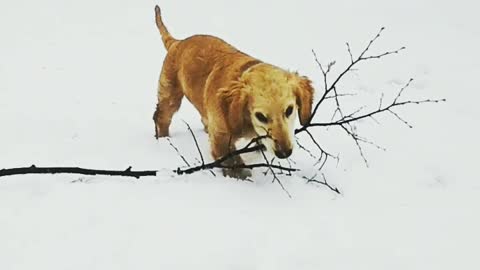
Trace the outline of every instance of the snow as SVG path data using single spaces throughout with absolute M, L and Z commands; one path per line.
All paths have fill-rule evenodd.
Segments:
M 0 1 L 0 124 L 0 167 L 36 166 L 74 166 L 117 169 L 159 169 L 158 176 L 136 180 L 113 177 L 66 175 L 29 175 L 0 178 L 0 269 L 395 269 L 480 269 L 477 252 L 480 241 L 480 185 L 477 161 L 480 112 L 477 101 L 480 96 L 477 81 L 480 40 L 477 2 L 402 1 L 261 1 L 247 0 L 235 3 L 217 0 L 191 1 L 70 1 L 48 0 L 36 1 Z M 240 49 L 263 60 L 310 76 L 320 94 L 323 80 L 310 51 L 314 48 L 323 64 L 337 59 L 334 71 L 338 73 L 349 62 L 345 41 L 357 55 L 382 25 L 387 29 L 372 49 L 372 54 L 407 46 L 401 54 L 361 64 L 358 70 L 343 79 L 341 90 L 360 93 L 343 101 L 351 110 L 365 104 L 375 107 L 381 94 L 385 92 L 385 101 L 391 100 L 411 76 L 416 79 L 403 96 L 408 99 L 447 98 L 447 103 L 403 108 L 397 111 L 415 127 L 411 130 L 388 114 L 378 118 L 382 125 L 366 120 L 359 125 L 360 133 L 384 147 L 387 152 L 365 146 L 370 167 L 366 168 L 353 142 L 335 129 L 313 131 L 324 147 L 341 157 L 340 164 L 329 163 L 324 172 L 330 183 L 342 190 L 342 195 L 336 195 L 324 187 L 305 183 L 301 176 L 314 174 L 313 161 L 298 148 L 292 156 L 303 173 L 282 180 L 293 198 L 289 199 L 281 189 L 260 171 L 254 173 L 254 184 L 204 173 L 176 177 L 171 170 L 184 164 L 166 140 L 154 140 L 153 112 L 156 99 L 156 83 L 165 51 L 154 23 L 153 6 L 161 5 L 165 22 L 174 36 L 180 38 L 199 33 L 214 34 L 230 42 Z M 172 124 L 172 141 L 191 162 L 198 158 L 193 142 L 182 120 L 190 123 L 207 158 L 209 149 L 199 116 L 186 101 Z M 326 109 L 320 116 L 327 120 L 330 115 Z M 304 145 L 313 146 L 302 135 Z

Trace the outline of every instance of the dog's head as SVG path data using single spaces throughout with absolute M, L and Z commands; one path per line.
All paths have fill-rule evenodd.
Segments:
M 236 82 L 234 87 L 229 90 L 229 105 L 230 109 L 227 115 L 230 128 L 239 132 L 247 125 L 251 124 L 256 134 L 260 136 L 267 136 L 268 138 L 263 141 L 268 150 L 272 152 L 279 158 L 288 158 L 292 153 L 294 142 L 294 125 L 297 114 L 302 125 L 306 123 L 311 115 L 313 96 L 313 90 L 310 80 L 295 73 L 288 72 L 276 67 L 264 64 L 253 67 L 243 74 L 239 82 Z

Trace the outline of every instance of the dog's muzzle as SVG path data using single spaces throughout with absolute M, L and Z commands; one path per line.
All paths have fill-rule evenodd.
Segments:
M 274 152 L 277 157 L 281 159 L 284 159 L 289 157 L 292 153 L 292 149 L 287 149 L 285 150 L 275 150 Z

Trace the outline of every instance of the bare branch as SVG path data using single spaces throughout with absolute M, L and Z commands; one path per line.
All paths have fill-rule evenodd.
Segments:
M 268 167 L 273 176 L 273 181 L 275 181 L 279 184 L 282 189 L 287 195 L 290 198 L 292 198 L 291 194 L 286 189 L 281 181 L 277 176 L 273 168 L 275 168 L 268 160 L 265 154 L 263 149 L 259 151 L 261 151 L 263 158 L 264 156 L 265 162 L 270 166 Z
M 434 100 L 428 99 L 424 100 L 416 101 L 408 101 L 393 103 L 388 106 L 385 107 L 378 110 L 372 111 L 368 113 L 355 117 L 354 117 L 347 119 L 341 119 L 337 121 L 333 122 L 329 122 L 313 123 L 309 124 L 307 128 L 323 126 L 323 127 L 330 126 L 340 126 L 349 123 L 361 120 L 361 119 L 368 118 L 387 111 L 395 107 L 396 107 L 413 104 L 418 105 L 418 104 L 431 103 L 435 103 L 444 102 L 447 100 L 443 99 L 436 99 Z
M 206 163 L 205 162 L 203 156 L 203 155 L 200 148 L 197 140 L 195 135 L 194 135 L 193 131 L 188 123 L 184 121 L 184 122 L 186 125 L 193 138 L 197 149 L 200 156 L 202 165 Z
M 402 118 L 396 113 L 390 109 L 387 111 L 389 112 L 393 115 L 400 121 L 402 122 L 410 128 L 412 128 L 414 127 L 407 122 L 407 121 Z
M 314 159 L 318 159 L 317 158 L 312 152 L 313 151 L 311 151 L 301 144 L 297 138 L 296 141 L 296 142 L 299 148 L 303 150 L 308 154 Z
M 365 56 L 365 55 L 373 44 L 381 35 L 381 34 L 385 28 L 383 26 L 374 38 L 370 40 L 367 46 L 357 58 L 353 60 L 353 54 L 352 56 L 350 46 L 347 42 L 347 48 L 351 57 L 351 62 L 337 77 L 329 87 L 327 81 L 327 76 L 330 69 L 325 70 L 318 59 L 315 52 L 312 50 L 315 60 L 319 66 L 322 72 L 324 80 L 324 92 L 322 96 L 319 100 L 314 107 L 311 115 L 307 121 L 305 125 L 295 131 L 297 135 L 297 133 L 303 132 L 312 125 L 312 121 L 316 114 L 320 106 L 325 100 L 331 92 L 335 90 L 338 83 L 346 74 L 353 70 L 354 66 L 360 62 L 369 60 L 382 58 L 389 55 L 393 54 L 397 54 L 401 51 L 405 49 L 405 47 L 392 51 L 387 52 L 379 55 Z
M 380 110 L 382 107 L 383 103 L 384 93 L 382 93 L 379 104 L 378 110 Z
M 395 98 L 393 103 L 396 103 L 399 98 L 406 88 L 408 88 L 413 80 L 413 78 L 409 78 L 411 79 L 407 82 L 407 84 L 402 87 Z
M 369 167 L 368 161 L 360 144 L 360 140 L 356 133 L 351 130 L 349 130 L 346 126 L 342 125 L 340 127 L 353 139 L 358 149 L 361 156 L 367 167 Z
M 341 195 L 341 193 L 338 189 L 338 188 L 331 186 L 328 182 L 324 174 L 322 172 L 321 176 L 322 174 L 323 181 L 316 180 L 317 174 L 309 178 L 308 178 L 305 176 L 301 177 L 307 180 L 307 183 L 315 183 L 323 185 L 330 189 L 332 191 L 340 195 Z
M 370 48 L 373 43 L 381 36 L 381 34 L 385 29 L 385 27 L 381 27 L 381 28 L 377 34 L 373 39 L 369 41 L 369 43 L 362 53 L 360 55 L 358 59 L 361 59 Z
M 402 47 L 398 49 L 393 51 L 389 51 L 378 55 L 374 55 L 366 57 L 362 57 L 361 60 L 378 59 L 379 59 L 385 56 L 392 54 L 397 54 L 401 51 L 406 49 L 406 47 Z
M 37 167 L 34 165 L 27 167 L 4 169 L 0 170 L 0 177 L 5 176 L 17 175 L 32 174 L 70 174 L 93 175 L 120 176 L 138 178 L 146 176 L 156 176 L 157 171 L 153 170 L 149 171 L 132 171 L 132 167 L 128 167 L 127 169 L 122 171 L 114 170 L 105 170 L 89 169 L 77 167 Z
M 347 49 L 350 57 L 351 63 L 355 62 L 354 61 L 352 53 L 351 48 L 348 42 L 346 42 Z
M 190 167 L 185 169 L 177 168 L 174 172 L 180 175 L 185 174 L 191 174 L 199 171 L 206 170 L 210 170 L 215 168 L 228 169 L 246 169 L 265 168 L 269 168 L 280 169 L 289 172 L 293 172 L 298 171 L 298 169 L 281 166 L 273 164 L 265 163 L 245 164 L 225 165 L 224 163 L 246 153 L 250 153 L 264 150 L 265 146 L 259 143 L 266 136 L 261 136 L 251 140 L 246 146 L 240 149 L 233 151 L 221 158 L 209 163 L 203 163 L 197 166 Z M 194 134 L 192 136 L 196 137 Z
M 189 162 L 186 159 L 180 152 L 177 147 L 175 147 L 171 140 L 169 140 L 171 139 L 167 137 L 167 139 L 170 145 L 177 153 L 185 163 L 188 166 L 190 166 Z
M 325 99 L 325 100 L 337 98 L 344 97 L 352 96 L 356 96 L 356 94 L 350 93 L 346 93 L 342 94 L 338 94 L 330 96 L 327 96 Z
M 405 47 L 375 55 L 368 56 L 367 53 L 376 41 L 381 35 L 385 28 L 383 26 L 376 35 L 369 41 L 367 45 L 357 58 L 354 57 L 349 42 L 346 43 L 348 54 L 350 58 L 350 63 L 333 81 L 329 86 L 327 82 L 327 77 L 330 70 L 330 66 L 325 70 L 318 59 L 316 53 L 312 50 L 315 60 L 321 69 L 324 81 L 324 90 L 323 94 L 313 108 L 311 116 L 306 123 L 300 128 L 295 130 L 295 134 L 306 132 L 323 155 L 324 152 L 311 134 L 308 129 L 312 127 L 338 127 L 345 131 L 346 134 L 353 139 L 357 147 L 364 162 L 368 167 L 368 162 L 362 148 L 362 144 L 368 144 L 384 151 L 385 149 L 364 138 L 360 137 L 357 133 L 355 128 L 352 124 L 364 119 L 371 119 L 377 123 L 379 123 L 375 118 L 376 114 L 389 113 L 409 127 L 413 127 L 392 109 L 398 107 L 413 104 L 436 103 L 445 101 L 445 99 L 430 99 L 415 101 L 408 100 L 406 101 L 398 101 L 404 92 L 410 85 L 413 79 L 411 79 L 402 87 L 393 101 L 387 106 L 383 106 L 384 96 L 383 92 L 380 99 L 378 109 L 370 111 L 366 113 L 360 114 L 364 107 L 361 107 L 349 114 L 345 114 L 338 98 L 343 95 L 337 91 L 337 85 L 346 74 L 353 70 L 358 63 L 369 60 L 382 58 L 386 56 L 399 53 L 405 49 Z M 317 113 L 319 108 L 326 100 L 334 100 L 336 107 L 329 122 L 314 122 L 313 120 Z M 337 115 L 340 115 L 339 119 L 335 120 Z M 322 162 L 322 155 L 318 161 Z

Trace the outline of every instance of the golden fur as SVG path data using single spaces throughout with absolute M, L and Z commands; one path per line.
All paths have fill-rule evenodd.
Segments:
M 196 35 L 183 40 L 176 40 L 170 34 L 162 21 L 159 7 L 155 6 L 157 25 L 168 53 L 164 61 L 158 88 L 158 102 L 154 116 L 156 138 L 168 136 L 172 117 L 179 108 L 184 95 L 200 113 L 202 121 L 209 135 L 212 157 L 217 159 L 235 150 L 235 142 L 241 138 L 250 138 L 262 135 L 268 135 L 269 139 L 264 140 L 267 148 L 280 158 L 286 158 L 291 154 L 293 146 L 294 119 L 297 110 L 301 124 L 305 124 L 311 114 L 313 94 L 311 82 L 306 78 L 260 61 L 238 50 L 219 38 L 205 35 Z M 227 174 L 238 176 L 238 170 L 225 170 Z M 242 164 L 241 157 L 227 165 Z

